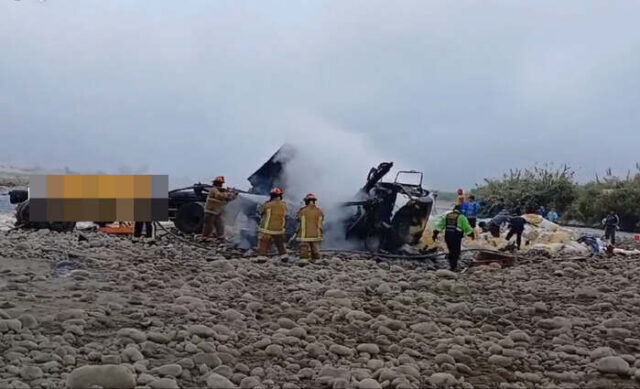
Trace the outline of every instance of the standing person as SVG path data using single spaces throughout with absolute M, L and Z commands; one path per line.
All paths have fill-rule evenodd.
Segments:
M 449 251 L 448 256 L 450 271 L 457 271 L 457 265 L 461 252 L 462 237 L 469 236 L 473 237 L 473 231 L 466 217 L 461 212 L 461 205 L 456 205 L 452 211 L 440 219 L 433 233 L 433 239 L 435 242 L 440 231 L 445 230 L 445 242 Z
M 461 188 L 457 190 L 457 196 L 458 194 L 456 205 L 458 205 L 462 206 L 462 205 L 465 201 L 464 190 Z
M 615 239 L 616 231 L 620 222 L 619 217 L 612 209 L 603 221 L 604 226 L 605 230 L 605 239 L 609 240 L 613 246 L 615 243 Z
M 547 219 L 552 222 L 555 223 L 559 220 L 559 216 L 555 209 L 556 208 L 552 208 L 550 212 L 547 215 Z
M 133 236 L 135 241 L 141 237 L 143 228 L 144 226 L 145 233 L 145 237 L 150 241 L 155 241 L 155 229 L 152 222 L 135 222 L 134 227 L 134 232 Z
M 545 207 L 541 205 L 538 210 L 538 214 L 544 218 L 546 218 L 547 214 L 546 208 Z
M 522 234 L 524 231 L 524 227 L 527 221 L 522 217 L 518 215 L 511 217 L 509 221 L 509 227 L 510 229 L 506 237 L 507 242 L 515 235 L 516 237 L 516 241 L 517 249 L 520 250 L 521 246 Z
M 204 219 L 202 235 L 203 240 L 210 240 L 214 228 L 216 229 L 216 238 L 224 238 L 225 231 L 224 226 L 224 209 L 229 202 L 235 200 L 238 194 L 223 187 L 226 179 L 222 176 L 218 176 L 213 181 L 213 185 L 209 191 L 206 201 L 204 213 Z
M 468 202 L 465 202 L 462 206 L 462 212 L 464 216 L 468 219 L 469 223 L 472 228 L 476 228 L 477 222 L 477 217 L 480 210 L 480 206 L 475 200 L 475 195 L 468 195 Z
M 299 227 L 297 233 L 299 244 L 299 255 L 304 265 L 311 257 L 311 260 L 320 259 L 320 246 L 323 239 L 323 228 L 324 212 L 316 205 L 317 197 L 313 194 L 309 194 L 304 198 L 305 206 L 298 211 L 297 216 Z
M 259 211 L 261 218 L 259 229 L 258 255 L 267 255 L 274 243 L 280 256 L 287 253 L 285 245 L 285 232 L 287 207 L 283 200 L 283 191 L 279 188 L 273 188 L 270 194 L 270 200 L 260 206 Z

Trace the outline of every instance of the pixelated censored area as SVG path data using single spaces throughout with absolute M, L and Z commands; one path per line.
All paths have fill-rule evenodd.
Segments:
M 168 221 L 168 175 L 41 175 L 30 177 L 29 191 L 30 195 L 30 210 L 29 215 L 30 221 L 37 222 L 76 222 L 85 221 L 104 222 L 127 221 Z

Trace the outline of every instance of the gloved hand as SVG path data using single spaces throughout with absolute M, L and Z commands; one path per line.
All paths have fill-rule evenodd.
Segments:
M 434 230 L 432 237 L 432 239 L 435 243 L 437 241 L 439 232 L 438 230 Z

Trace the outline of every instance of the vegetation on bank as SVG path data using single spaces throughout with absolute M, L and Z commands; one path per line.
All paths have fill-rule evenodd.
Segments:
M 620 217 L 622 231 L 640 231 L 640 165 L 637 165 L 635 174 L 629 172 L 626 177 L 617 177 L 609 169 L 603 178 L 598 176 L 586 184 L 577 183 L 574 178 L 574 171 L 568 165 L 557 168 L 547 166 L 524 169 L 511 170 L 498 179 L 485 179 L 484 183 L 476 186 L 472 191 L 483 202 L 484 216 L 488 216 L 502 206 L 500 202 L 504 199 L 504 207 L 512 211 L 518 209 L 522 212 L 535 212 L 541 205 L 548 209 L 555 208 L 565 222 L 571 221 L 590 226 L 598 225 L 608 212 L 614 210 Z

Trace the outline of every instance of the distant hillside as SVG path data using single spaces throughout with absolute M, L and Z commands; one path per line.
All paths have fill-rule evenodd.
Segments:
M 24 186 L 28 185 L 29 177 L 30 175 L 39 174 L 74 174 L 74 172 L 67 168 L 59 169 L 45 169 L 40 167 L 26 168 L 20 168 L 9 165 L 4 165 L 0 164 L 0 187 L 9 187 Z

